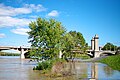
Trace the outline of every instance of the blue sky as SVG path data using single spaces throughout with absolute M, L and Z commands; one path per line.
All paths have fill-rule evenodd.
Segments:
M 0 0 L 0 46 L 24 46 L 22 45 L 26 46 L 30 45 L 28 42 L 28 36 L 25 32 L 29 31 L 28 25 L 31 21 L 35 21 L 37 17 L 47 18 L 45 19 L 53 18 L 61 22 L 62 22 L 62 24 L 67 30 L 68 31 L 75 30 L 82 33 L 85 38 L 87 43 L 90 45 L 90 41 L 92 37 L 97 33 L 100 38 L 99 43 L 100 45 L 104 45 L 105 43 L 110 42 L 116 45 L 120 46 L 120 0 Z

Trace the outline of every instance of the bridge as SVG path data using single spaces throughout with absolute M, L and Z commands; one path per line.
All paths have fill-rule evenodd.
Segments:
M 100 57 L 102 55 L 107 55 L 105 54 L 110 55 L 115 55 L 116 51 L 104 50 L 105 51 L 101 50 L 101 48 L 99 46 L 99 42 L 98 44 L 99 40 L 98 42 L 99 38 L 98 35 L 94 35 L 96 36 L 92 38 L 91 41 L 91 49 L 90 50 L 86 50 L 88 51 L 88 55 L 89 55 L 95 58 Z
M 108 55 L 115 55 L 116 51 L 105 50 L 105 51 L 102 50 L 96 53 L 94 52 L 96 51 L 91 51 L 89 49 L 87 54 L 90 56 L 94 57 L 98 57 Z M 96 54 L 96 55 L 95 56 L 95 54 Z
M 91 41 L 91 49 L 86 51 L 89 52 L 87 54 L 92 57 L 96 58 L 99 57 L 104 54 L 104 55 L 108 54 L 109 55 L 114 55 L 116 51 L 112 51 L 108 50 L 110 51 L 106 50 L 104 51 L 100 49 L 98 41 L 99 43 L 98 39 L 99 41 L 99 39 L 98 35 L 94 35 L 96 36 L 92 38 Z M 3 50 L 8 50 L 12 49 L 20 51 L 21 55 L 20 54 L 21 59 L 25 59 L 25 55 L 24 55 L 29 49 L 30 51 L 30 48 L 24 47 L 14 47 L 10 46 L 12 47 L 6 46 L 0 46 L 0 51 Z M 71 52 L 76 52 L 81 53 L 81 51 L 79 50 L 74 50 Z M 62 54 L 60 51 L 60 55 L 59 53 L 60 59 Z
M 8 46 L 0 46 L 0 51 L 4 50 L 8 50 L 12 49 L 15 50 L 20 51 L 20 57 L 21 59 L 25 59 L 25 55 L 23 55 L 27 52 L 29 52 L 27 51 L 31 49 L 27 47 L 20 47 L 22 46 L 18 47 Z

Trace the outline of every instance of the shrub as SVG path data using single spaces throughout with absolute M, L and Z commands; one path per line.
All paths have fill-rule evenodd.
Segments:
M 52 66 L 52 62 L 50 60 L 48 61 L 39 62 L 38 65 L 33 68 L 33 70 L 43 70 L 50 69 Z
M 50 70 L 54 64 L 56 64 L 58 62 L 63 62 L 65 60 L 61 59 L 55 59 L 51 60 L 47 60 L 42 62 L 37 63 L 39 64 L 32 69 L 34 70 Z

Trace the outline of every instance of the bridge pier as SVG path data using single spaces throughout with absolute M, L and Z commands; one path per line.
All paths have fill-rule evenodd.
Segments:
M 100 57 L 99 52 L 100 51 L 95 51 L 94 54 L 94 58 Z
M 21 59 L 25 59 L 25 55 L 23 54 L 25 54 L 24 49 L 21 48 L 21 52 L 20 50 L 21 54 L 20 57 Z
M 20 50 L 19 50 L 21 54 L 20 53 L 20 57 L 21 59 L 25 59 L 25 55 L 24 55 L 28 50 L 25 49 L 20 47 Z

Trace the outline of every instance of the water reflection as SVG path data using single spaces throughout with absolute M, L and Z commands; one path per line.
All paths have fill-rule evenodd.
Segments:
M 98 64 L 94 63 L 91 63 L 91 79 L 98 79 Z
M 70 69 L 68 69 L 71 74 L 74 74 L 72 76 L 76 79 L 85 79 L 89 76 L 87 74 L 88 68 L 87 64 L 78 62 L 72 62 L 64 64 L 67 66 L 65 67 Z
M 50 77 L 40 73 L 40 71 L 34 71 L 32 70 L 33 68 L 36 64 L 36 62 L 31 62 L 30 64 L 28 59 L 22 60 L 21 60 L 18 58 L 7 58 L 3 57 L 1 58 L 0 56 L 0 80 L 23 80 L 21 79 L 26 80 L 91 80 L 89 79 L 94 80 L 100 80 L 98 79 L 102 80 L 106 79 L 108 80 L 115 79 L 113 80 L 120 79 L 119 76 L 120 76 L 120 72 L 112 69 L 106 65 L 105 64 L 97 63 L 80 62 L 75 62 L 65 63 L 64 66 L 64 70 L 72 74 L 73 75 L 68 76 L 58 77 Z
M 114 72 L 114 70 L 107 66 L 104 66 L 103 71 L 104 69 L 105 74 L 108 76 L 112 76 Z

